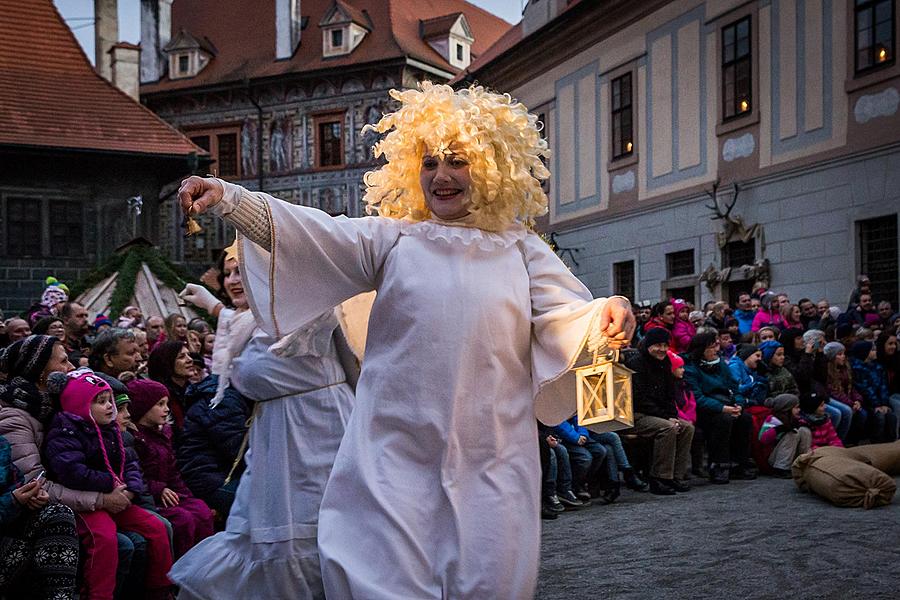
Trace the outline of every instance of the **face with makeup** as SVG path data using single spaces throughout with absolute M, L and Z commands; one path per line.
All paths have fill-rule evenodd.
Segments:
M 427 152 L 423 157 L 420 172 L 420 182 L 426 205 L 434 216 L 442 220 L 449 221 L 460 219 L 468 215 L 468 207 L 471 195 L 470 190 L 472 183 L 469 163 L 462 155 L 453 153 L 433 155 Z

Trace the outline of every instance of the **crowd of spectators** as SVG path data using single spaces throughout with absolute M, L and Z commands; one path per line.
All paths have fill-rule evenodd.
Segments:
M 113 319 L 101 314 L 91 320 L 85 307 L 69 298 L 68 288 L 51 278 L 41 300 L 24 313 L 0 322 L 0 598 L 171 598 L 173 591 L 167 576 L 171 564 L 196 544 L 224 526 L 244 467 L 243 450 L 252 404 L 230 387 L 214 412 L 209 403 L 217 390 L 217 377 L 210 373 L 215 332 L 204 319 L 188 320 L 181 314 L 144 316 L 138 307 L 129 306 Z
M 634 491 L 665 495 L 689 491 L 691 476 L 726 485 L 733 479 L 755 480 L 759 473 L 787 478 L 795 457 L 822 445 L 848 446 L 897 440 L 900 409 L 900 354 L 897 349 L 900 314 L 884 299 L 874 298 L 869 278 L 861 275 L 846 307 L 833 306 L 828 300 L 803 298 L 794 303 L 787 294 L 761 289 L 739 295 L 736 307 L 717 299 L 698 307 L 679 299 L 634 305 L 638 328 L 631 347 L 620 359 L 632 372 L 634 427 L 614 433 L 597 434 L 571 421 L 553 426 L 538 424 L 543 471 L 542 516 L 551 520 L 566 510 L 575 510 L 595 500 L 606 504 L 616 499 L 622 479 Z

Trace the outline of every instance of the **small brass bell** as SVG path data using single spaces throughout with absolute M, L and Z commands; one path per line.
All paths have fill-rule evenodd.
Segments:
M 619 351 L 605 346 L 594 349 L 592 364 L 576 368 L 577 392 L 577 413 L 578 423 L 596 432 L 612 431 L 630 428 L 634 425 L 632 390 L 632 371 L 618 362 Z

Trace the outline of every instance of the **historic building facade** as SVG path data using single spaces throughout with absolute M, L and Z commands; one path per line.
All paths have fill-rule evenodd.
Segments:
M 460 80 L 477 80 L 511 93 L 543 117 L 552 151 L 549 228 L 574 260 L 573 269 L 596 294 L 621 293 L 642 301 L 674 296 L 700 301 L 720 295 L 728 298 L 757 284 L 788 292 L 793 300 L 807 296 L 845 303 L 858 272 L 867 272 L 875 283 L 876 297 L 898 301 L 898 216 L 900 205 L 900 65 L 896 58 L 899 19 L 895 0 L 679 0 L 664 2 L 530 0 L 522 21 L 469 67 Z
M 319 208 L 333 214 L 362 215 L 362 176 L 376 164 L 371 148 L 377 136 L 360 132 L 365 124 L 376 122 L 390 107 L 389 89 L 413 87 L 421 80 L 447 81 L 495 42 L 511 25 L 461 0 L 435 0 L 424 4 L 406 0 L 272 0 L 250 3 L 203 0 L 144 0 L 141 101 L 213 156 L 212 173 L 256 190 L 262 190 L 289 201 Z M 190 264 L 207 266 L 229 237 L 223 226 L 204 219 L 205 233 L 186 241 L 175 226 L 179 217 L 173 200 L 163 206 L 169 235 L 164 244 L 170 256 Z

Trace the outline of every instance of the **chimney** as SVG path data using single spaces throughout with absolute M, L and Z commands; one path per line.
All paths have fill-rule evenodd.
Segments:
M 118 21 L 117 0 L 94 0 L 95 34 L 95 67 L 98 73 L 107 80 L 111 80 L 112 76 L 110 61 L 110 50 L 118 41 Z
M 276 32 L 276 44 L 275 53 L 276 59 L 286 59 L 291 57 L 300 41 L 301 29 L 301 0 L 275 0 Z
M 112 78 L 112 83 L 117 87 L 135 100 L 139 100 L 140 52 L 140 46 L 124 42 L 120 42 L 112 46 L 110 51 Z
M 166 58 L 163 54 L 163 50 L 170 40 L 172 24 L 171 14 L 172 0 L 141 0 L 141 37 L 140 70 L 140 82 L 156 82 L 165 75 Z

